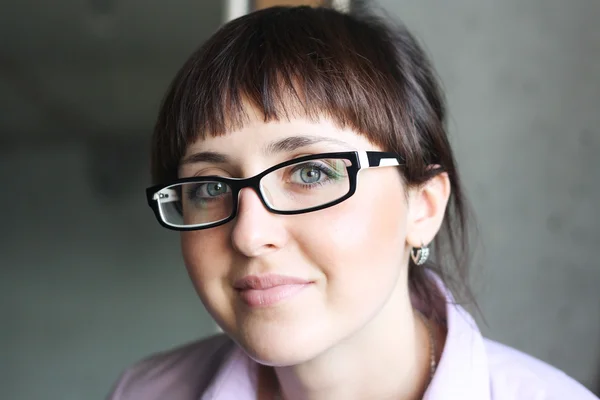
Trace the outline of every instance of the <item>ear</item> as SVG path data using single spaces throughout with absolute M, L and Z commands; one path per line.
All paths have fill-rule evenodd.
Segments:
M 444 219 L 445 212 L 451 190 L 451 187 L 447 172 L 443 172 L 435 176 L 423 184 L 410 190 L 409 194 L 408 213 L 408 218 L 407 245 L 411 247 L 419 247 L 430 243 L 438 232 Z

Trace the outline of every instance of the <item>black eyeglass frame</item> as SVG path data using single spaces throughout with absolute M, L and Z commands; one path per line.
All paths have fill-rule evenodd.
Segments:
M 167 229 L 179 231 L 188 231 L 208 229 L 222 225 L 231 221 L 238 215 L 239 191 L 245 188 L 252 188 L 268 211 L 280 215 L 292 215 L 308 213 L 331 207 L 344 201 L 352 196 L 355 192 L 358 172 L 362 169 L 377 167 L 404 165 L 404 160 L 401 155 L 391 152 L 367 151 L 350 151 L 345 152 L 319 153 L 295 158 L 275 165 L 252 177 L 246 178 L 233 178 L 217 176 L 209 176 L 182 178 L 168 183 L 151 186 L 146 189 L 146 195 L 148 204 L 152 209 L 159 223 Z M 306 209 L 283 211 L 272 208 L 265 199 L 260 188 L 260 182 L 262 178 L 277 169 L 315 159 L 343 159 L 348 160 L 352 163 L 347 168 L 349 183 L 349 190 L 347 194 L 331 202 L 319 206 Z M 201 226 L 197 225 L 185 226 L 168 224 L 163 218 L 160 209 L 161 190 L 177 184 L 192 183 L 200 183 L 202 182 L 220 182 L 228 185 L 231 190 L 232 199 L 238 199 L 233 201 L 231 215 L 224 219 Z

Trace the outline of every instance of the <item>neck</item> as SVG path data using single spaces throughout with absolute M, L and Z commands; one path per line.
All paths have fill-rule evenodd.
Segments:
M 412 400 L 421 398 L 430 379 L 430 345 L 427 327 L 412 308 L 409 298 L 405 291 L 396 290 L 381 311 L 363 328 L 317 357 L 299 365 L 274 368 L 282 398 L 289 400 L 362 399 L 379 399 Z

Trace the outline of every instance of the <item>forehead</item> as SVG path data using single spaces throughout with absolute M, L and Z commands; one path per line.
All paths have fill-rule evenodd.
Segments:
M 264 118 L 254 115 L 249 118 L 246 124 L 242 127 L 219 136 L 209 136 L 199 139 L 188 145 L 182 162 L 198 152 L 209 152 L 222 153 L 232 159 L 242 162 L 246 159 L 253 158 L 274 159 L 289 156 L 295 156 L 297 152 L 318 152 L 364 150 L 380 150 L 364 136 L 349 128 L 341 128 L 331 120 L 324 117 L 314 120 L 299 117 L 278 121 L 265 122 Z

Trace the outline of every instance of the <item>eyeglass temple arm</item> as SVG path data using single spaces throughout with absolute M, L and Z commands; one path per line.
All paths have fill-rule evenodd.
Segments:
M 361 167 L 375 167 L 396 166 L 400 166 L 401 156 L 395 153 L 389 152 L 383 152 L 359 151 L 359 159 Z
M 159 203 L 165 203 L 174 202 L 179 200 L 179 197 L 176 191 L 171 189 L 163 189 L 154 194 L 153 199 Z

